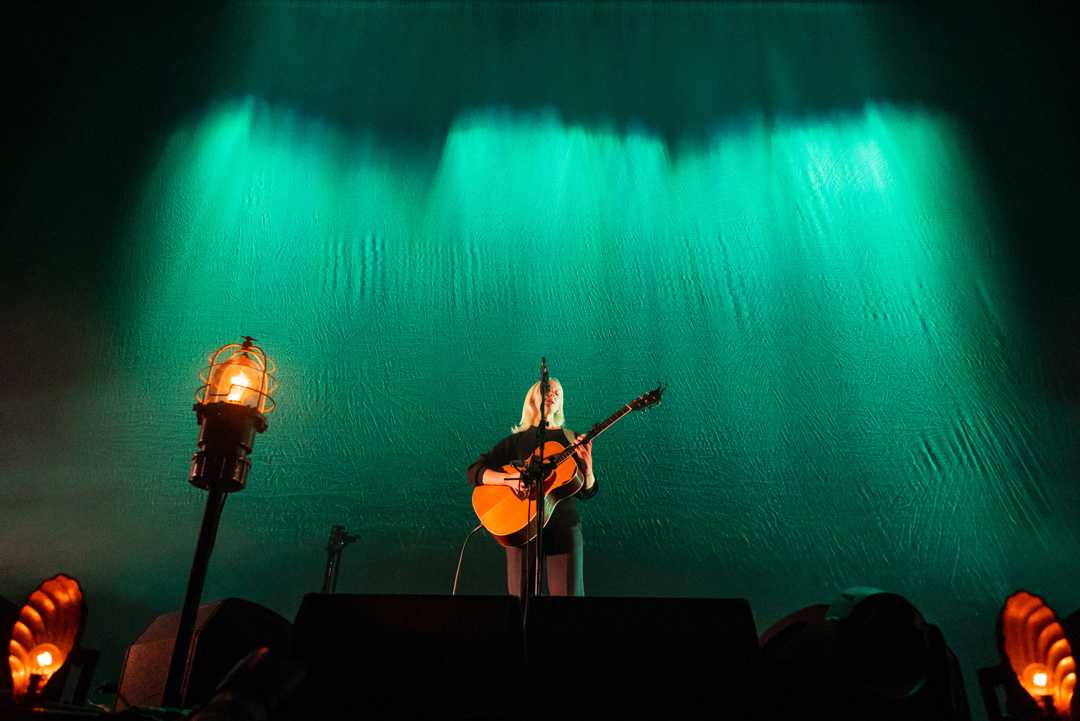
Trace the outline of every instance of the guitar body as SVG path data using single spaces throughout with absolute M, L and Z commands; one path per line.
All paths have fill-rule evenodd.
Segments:
M 528 490 L 523 495 L 506 486 L 482 485 L 475 488 L 472 495 L 472 506 L 480 521 L 497 542 L 504 546 L 523 546 L 537 537 L 538 513 L 535 489 Z M 544 522 L 546 527 L 557 504 L 580 491 L 584 484 L 575 459 L 572 454 L 557 463 L 543 481 Z M 548 460 L 566 452 L 566 446 L 556 441 L 547 441 L 543 448 L 543 457 Z M 503 472 L 513 473 L 519 470 L 511 465 L 503 466 Z

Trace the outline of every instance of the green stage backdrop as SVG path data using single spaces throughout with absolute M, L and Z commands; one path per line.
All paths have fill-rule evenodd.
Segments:
M 108 652 L 99 678 L 116 678 L 120 651 L 154 615 L 180 606 L 205 495 L 184 480 L 198 433 L 190 403 L 208 352 L 249 333 L 277 360 L 280 389 L 268 432 L 257 440 L 249 488 L 229 499 L 203 598 L 245 597 L 292 617 L 304 593 L 319 589 L 330 525 L 342 523 L 361 538 L 344 552 L 340 592 L 448 593 L 461 541 L 474 524 L 464 467 L 510 430 L 543 354 L 565 387 L 568 425 L 581 431 L 662 380 L 669 385 L 663 406 L 619 423 L 594 448 L 601 493 L 583 511 L 587 592 L 596 595 L 735 596 L 751 600 L 759 628 L 854 584 L 901 592 L 942 629 L 964 665 L 977 715 L 973 668 L 995 662 L 995 612 L 1011 589 L 1029 587 L 1068 613 L 1080 606 L 1075 327 L 1074 140 L 1058 100 L 1069 95 L 1053 32 L 1030 20 L 874 4 L 570 4 L 278 3 L 120 16 L 89 10 L 11 30 L 18 78 L 4 220 L 4 403 L 0 413 L 0 592 L 15 599 L 58 570 L 82 579 L 90 607 L 89 640 Z M 481 536 L 466 549 L 460 592 L 491 595 L 503 591 L 502 551 Z

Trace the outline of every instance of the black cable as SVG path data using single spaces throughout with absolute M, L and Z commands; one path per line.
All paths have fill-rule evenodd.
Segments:
M 464 552 L 468 542 L 475 533 L 483 527 L 482 522 L 469 532 L 463 542 L 452 584 L 451 593 L 452 596 L 456 595 L 460 573 L 462 565 Z

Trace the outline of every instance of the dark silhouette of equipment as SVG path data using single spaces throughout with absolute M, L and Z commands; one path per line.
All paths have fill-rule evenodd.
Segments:
M 254 650 L 262 646 L 287 653 L 291 639 L 291 624 L 275 612 L 246 600 L 230 598 L 200 606 L 197 613 L 188 661 L 181 679 L 181 707 L 187 708 L 208 702 L 215 689 L 232 668 Z M 173 611 L 156 618 L 126 651 L 123 663 L 116 705 L 117 711 L 138 706 L 163 706 L 166 679 L 180 617 L 180 611 Z
M 760 702 L 755 692 L 759 653 L 756 629 L 750 605 L 744 599 L 601 597 L 542 597 L 532 601 L 527 639 L 527 657 L 530 667 L 543 669 L 562 668 L 575 679 L 559 687 L 559 705 L 593 718 L 706 718 L 747 719 Z
M 805 608 L 778 622 L 762 635 L 761 691 L 769 706 L 764 717 L 794 721 L 970 721 L 970 712 L 958 662 L 936 626 L 928 624 L 916 608 L 900 595 L 868 588 L 855 588 L 844 592 L 830 605 L 816 605 Z
M 436 596 L 308 594 L 294 624 L 295 658 L 306 670 L 306 680 L 279 711 L 281 718 L 300 719 L 322 717 L 516 719 L 540 712 L 533 701 L 531 680 L 537 670 L 544 670 L 551 702 L 542 713 L 631 718 L 718 717 L 740 720 L 757 700 L 752 692 L 758 652 L 757 637 L 749 604 L 744 600 L 633 598 L 531 598 L 528 623 L 523 626 L 519 600 L 510 596 Z

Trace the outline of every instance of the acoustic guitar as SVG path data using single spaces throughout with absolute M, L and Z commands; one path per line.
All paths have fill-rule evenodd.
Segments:
M 595 425 L 585 434 L 568 445 L 549 439 L 542 448 L 545 475 L 542 482 L 545 526 L 559 502 L 578 493 L 584 485 L 584 480 L 578 472 L 575 451 L 579 446 L 590 442 L 632 411 L 643 410 L 660 403 L 665 386 L 659 386 L 629 402 L 603 421 Z M 475 488 L 472 495 L 473 508 L 482 525 L 503 546 L 522 546 L 537 536 L 537 485 L 520 492 L 508 486 L 498 485 L 480 485 Z M 535 454 L 522 463 L 507 465 L 500 469 L 507 473 L 519 473 L 526 478 L 531 470 L 530 464 L 541 462 Z

